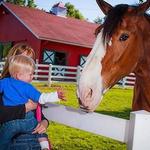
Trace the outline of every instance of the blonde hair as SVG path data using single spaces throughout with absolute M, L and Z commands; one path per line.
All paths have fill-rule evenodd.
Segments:
M 27 55 L 25 56 L 30 56 L 31 58 L 35 60 L 35 53 L 33 49 L 30 47 L 32 46 L 30 46 L 26 43 L 18 43 L 16 44 L 10 49 L 8 54 L 7 57 L 3 70 L 2 75 L 1 73 L 1 78 L 6 78 L 4 77 L 10 76 L 8 68 L 9 68 L 9 61 L 10 57 L 17 55 L 20 55 L 25 53 Z
M 9 61 L 9 72 L 11 76 L 15 78 L 17 73 L 24 72 L 34 72 L 35 68 L 35 64 L 33 59 L 29 57 L 22 55 L 15 55 L 17 56 L 12 56 Z

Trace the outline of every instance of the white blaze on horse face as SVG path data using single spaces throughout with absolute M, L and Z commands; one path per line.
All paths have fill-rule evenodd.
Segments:
M 102 34 L 102 30 L 98 35 L 92 50 L 88 57 L 82 72 L 81 75 L 79 82 L 78 92 L 78 96 L 80 99 L 82 105 L 88 109 L 92 111 L 96 108 L 100 101 L 103 93 L 103 87 L 102 82 L 103 84 L 101 72 L 102 70 L 102 66 L 101 62 L 105 54 L 105 48 L 103 43 Z

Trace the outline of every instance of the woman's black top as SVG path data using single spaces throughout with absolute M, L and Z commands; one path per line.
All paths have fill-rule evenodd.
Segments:
M 6 106 L 0 105 L 0 123 L 3 123 L 11 120 L 20 119 L 24 119 L 25 117 L 25 105 L 11 106 Z
M 24 119 L 25 117 L 26 112 L 25 105 L 11 106 L 5 106 L 3 105 L 2 96 L 2 92 L 0 95 L 0 123 L 2 123 L 13 120 L 20 119 Z M 46 120 L 48 121 L 44 116 L 42 113 L 42 120 Z

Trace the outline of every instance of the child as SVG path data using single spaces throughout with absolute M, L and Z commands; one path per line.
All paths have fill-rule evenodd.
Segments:
M 0 92 L 3 92 L 3 104 L 6 106 L 14 106 L 22 104 L 24 104 L 29 100 L 27 99 L 31 99 L 35 102 L 39 102 L 40 104 L 44 104 L 50 102 L 54 102 L 59 101 L 58 98 L 59 98 L 63 100 L 64 99 L 64 95 L 62 91 L 59 91 L 51 93 L 41 93 L 37 90 L 30 84 L 28 84 L 32 81 L 35 68 L 35 66 L 34 61 L 30 58 L 26 56 L 20 55 L 16 55 L 10 59 L 9 66 L 9 72 L 11 76 L 12 77 L 5 78 L 1 80 L 0 81 Z M 10 141 L 12 137 L 19 133 L 21 133 L 32 132 L 36 125 L 37 125 L 37 121 L 34 116 L 32 112 L 30 112 L 26 114 L 26 118 L 22 120 L 24 121 L 19 120 L 19 124 L 16 124 L 16 128 L 10 129 L 8 134 L 4 134 L 2 140 L 0 140 L 0 144 L 5 144 Z M 47 137 L 42 134 L 43 135 L 39 135 L 39 140 L 42 149 L 46 148 L 49 149 L 48 143 L 46 138 Z M 2 126 L 0 131 L 2 134 L 3 129 Z M 15 124 L 15 119 L 14 122 Z

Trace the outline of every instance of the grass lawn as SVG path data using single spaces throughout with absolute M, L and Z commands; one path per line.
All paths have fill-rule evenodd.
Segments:
M 80 130 L 66 126 L 52 122 L 51 122 L 49 127 L 47 133 L 48 134 L 50 139 L 53 146 L 53 150 L 126 150 L 126 144 L 104 137 Z M 109 90 L 104 97 L 100 105 L 96 110 L 96 112 L 126 119 L 129 119 L 129 115 L 131 110 L 132 94 L 132 89 L 131 89 L 112 88 L 114 89 Z M 76 108 L 78 107 L 78 104 L 76 96 L 76 85 L 70 83 L 66 84 L 60 83 L 62 84 L 59 83 L 55 84 L 51 84 L 53 85 L 49 88 L 43 84 L 35 84 L 38 89 L 42 92 L 49 92 L 54 90 L 58 87 L 62 87 L 66 92 L 67 102 L 63 102 L 62 104 Z

